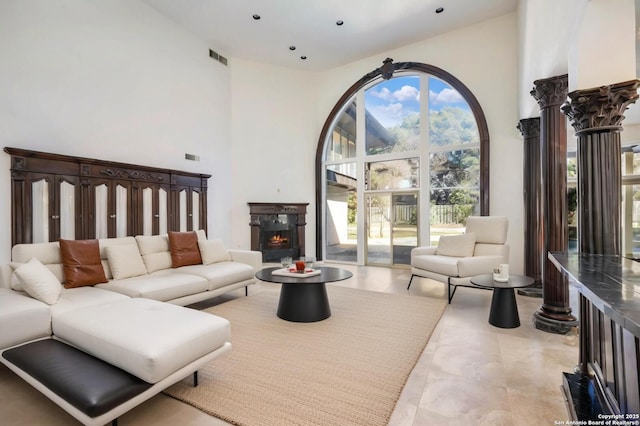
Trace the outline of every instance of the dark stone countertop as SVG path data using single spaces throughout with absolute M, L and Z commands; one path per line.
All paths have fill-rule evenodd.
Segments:
M 640 262 L 635 261 L 621 256 L 599 255 L 580 253 L 552 252 L 548 254 L 550 261 L 561 271 L 568 273 L 571 284 L 576 285 L 578 289 L 590 302 L 607 316 L 637 337 L 640 337 Z

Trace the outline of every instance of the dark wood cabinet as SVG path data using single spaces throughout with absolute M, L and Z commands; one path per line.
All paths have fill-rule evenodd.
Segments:
M 163 234 L 169 231 L 207 229 L 207 183 L 210 175 L 84 158 L 5 147 L 4 151 L 11 156 L 12 244 L 55 241 L 60 238 L 79 239 Z

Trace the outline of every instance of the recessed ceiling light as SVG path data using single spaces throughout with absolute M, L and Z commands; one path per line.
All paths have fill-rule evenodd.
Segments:
M 343 20 L 337 20 L 336 23 L 337 26 L 342 26 L 344 24 Z
M 260 20 L 261 18 L 262 17 L 258 14 L 253 14 L 253 16 L 252 16 L 254 20 Z
M 296 46 L 292 45 L 288 48 L 292 51 L 296 50 Z
M 307 56 L 303 55 L 299 57 L 301 58 L 299 59 L 306 60 L 307 58 Z
M 444 8 L 443 7 L 439 7 L 434 11 L 438 14 L 442 13 L 444 10 Z

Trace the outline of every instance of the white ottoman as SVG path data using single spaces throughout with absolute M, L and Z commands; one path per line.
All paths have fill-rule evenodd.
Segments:
M 187 308 L 142 298 L 134 298 L 65 312 L 52 318 L 53 334 L 59 339 L 67 342 L 96 357 L 120 368 L 149 383 L 156 383 L 195 360 L 221 347 L 230 341 L 230 325 L 227 320 L 213 315 Z

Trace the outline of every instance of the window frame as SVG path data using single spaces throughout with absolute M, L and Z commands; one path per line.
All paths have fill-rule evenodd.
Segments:
M 480 151 L 480 170 L 479 195 L 480 215 L 489 215 L 490 185 L 489 177 L 490 153 L 490 140 L 488 128 L 484 113 L 475 95 L 458 79 L 447 71 L 429 64 L 414 62 L 400 62 L 393 64 L 394 69 L 414 73 L 431 75 L 442 80 L 458 91 L 468 104 L 473 114 L 478 127 Z M 315 176 L 316 192 L 316 258 L 323 259 L 324 235 L 322 216 L 323 196 L 323 165 L 328 135 L 332 132 L 336 121 L 342 112 L 354 99 L 359 90 L 384 77 L 385 68 L 388 64 L 386 60 L 384 66 L 376 69 L 366 74 L 345 91 L 331 110 L 324 124 L 319 137 L 316 152 Z

